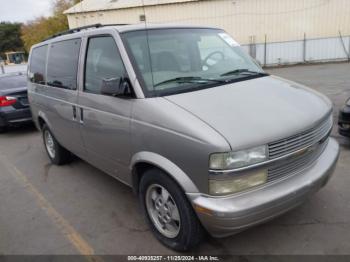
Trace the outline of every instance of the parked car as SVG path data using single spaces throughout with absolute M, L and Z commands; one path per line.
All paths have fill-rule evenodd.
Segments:
M 339 130 L 339 134 L 343 135 L 344 136 L 350 137 L 350 98 L 349 98 L 346 103 L 344 107 L 340 110 L 339 115 L 338 122 Z
M 54 164 L 61 165 L 70 161 L 70 153 L 76 155 L 130 186 L 138 195 L 143 212 L 156 238 L 167 247 L 180 251 L 187 250 L 197 245 L 206 231 L 215 237 L 227 236 L 268 220 L 295 207 L 327 183 L 335 167 L 339 152 L 338 143 L 329 136 L 333 123 L 331 102 L 325 96 L 299 84 L 269 75 L 245 53 L 237 43 L 221 29 L 203 27 L 152 25 L 146 28 L 142 25 L 108 26 L 95 25 L 62 33 L 34 46 L 30 52 L 29 75 L 29 98 L 34 121 L 43 134 L 43 141 L 49 157 Z
M 31 112 L 29 106 L 27 92 L 27 87 L 26 74 L 23 72 L 1 75 L 0 76 L 0 131 L 5 131 L 8 126 L 15 126 L 32 121 Z

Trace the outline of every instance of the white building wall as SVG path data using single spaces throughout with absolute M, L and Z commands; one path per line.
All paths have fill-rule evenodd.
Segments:
M 180 23 L 202 25 L 216 26 L 224 29 L 234 36 L 236 40 L 243 44 L 249 43 L 249 36 L 256 36 L 256 43 L 263 43 L 266 34 L 269 42 L 291 41 L 303 39 L 305 32 L 308 38 L 321 38 L 338 36 L 340 30 L 343 35 L 350 35 L 350 0 L 202 0 L 200 1 L 186 2 L 149 6 L 144 7 L 148 23 Z M 90 12 L 75 14 L 68 14 L 69 24 L 71 28 L 99 22 L 102 23 L 138 23 L 140 15 L 144 13 L 144 9 L 139 7 L 108 10 L 96 12 Z M 84 0 L 80 5 L 84 11 Z
M 145 13 L 148 23 L 175 23 L 213 26 L 223 28 L 239 42 L 243 45 L 251 44 L 251 37 L 254 37 L 256 45 L 256 58 L 260 63 L 269 65 L 278 64 L 299 63 L 305 60 L 312 61 L 340 59 L 347 59 L 350 47 L 349 39 L 350 33 L 350 0 L 197 0 L 187 2 L 181 2 L 170 4 L 164 4 L 141 7 L 124 8 L 112 10 L 104 10 L 103 6 L 96 11 L 66 14 L 71 28 L 97 23 L 107 24 L 122 23 L 140 23 L 140 15 Z M 344 36 L 346 53 L 340 41 L 339 33 Z M 78 11 L 84 10 L 84 1 L 80 5 Z M 304 46 L 304 33 L 306 38 L 316 40 L 308 40 Z M 266 53 L 264 44 L 266 35 L 267 44 Z M 85 0 L 91 2 L 100 0 Z M 306 45 L 306 53 L 304 58 L 305 47 Z M 143 0 L 146 4 L 148 0 Z

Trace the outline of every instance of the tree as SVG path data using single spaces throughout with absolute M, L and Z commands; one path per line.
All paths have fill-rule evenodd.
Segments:
M 75 0 L 55 0 L 53 5 L 52 12 L 52 16 L 48 17 L 41 17 L 27 23 L 22 26 L 21 31 L 21 36 L 24 43 L 24 47 L 28 53 L 31 47 L 31 46 L 59 32 L 65 31 L 69 29 L 67 17 L 62 13 L 66 10 L 79 1 Z
M 22 51 L 23 49 L 23 43 L 20 37 L 20 33 L 21 25 L 20 23 L 0 22 L 0 56 L 4 57 L 4 53 L 7 51 Z

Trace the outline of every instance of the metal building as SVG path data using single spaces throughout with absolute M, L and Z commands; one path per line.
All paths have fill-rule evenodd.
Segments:
M 66 11 L 70 27 L 71 28 L 97 23 L 109 24 L 114 23 L 139 23 L 145 20 L 149 23 L 174 23 L 216 26 L 224 29 L 246 48 L 248 52 L 262 64 L 269 65 L 336 60 L 350 60 L 350 0 L 345 0 L 85 0 Z

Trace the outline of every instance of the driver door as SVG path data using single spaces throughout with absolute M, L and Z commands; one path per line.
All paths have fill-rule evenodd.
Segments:
M 128 169 L 128 165 L 130 158 L 130 117 L 132 105 L 132 99 L 126 98 L 120 98 L 102 94 L 101 91 L 103 80 L 123 77 L 127 74 L 117 45 L 113 36 L 109 35 L 88 37 L 84 65 L 84 74 L 83 89 L 79 96 L 81 134 L 86 148 L 88 161 L 99 168 L 125 182 L 129 183 Z

